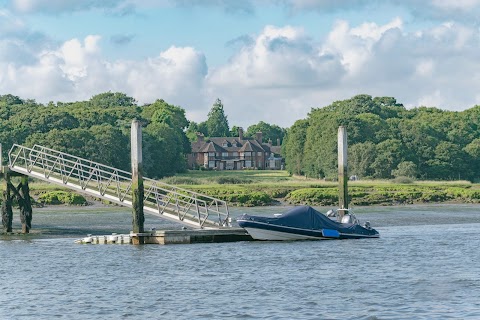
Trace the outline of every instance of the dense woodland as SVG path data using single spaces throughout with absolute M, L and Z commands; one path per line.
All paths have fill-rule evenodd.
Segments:
M 264 142 L 281 140 L 287 171 L 311 177 L 332 179 L 336 178 L 337 145 L 337 130 L 339 125 L 347 126 L 349 145 L 349 173 L 362 179 L 369 178 L 389 178 L 403 176 L 419 179 L 464 179 L 475 181 L 480 178 L 480 105 L 461 112 L 445 111 L 434 108 L 421 107 L 408 110 L 393 98 L 359 95 L 347 100 L 337 101 L 326 107 L 312 109 L 307 119 L 298 120 L 291 128 L 285 129 L 261 121 L 247 128 L 244 135 L 251 138 L 259 131 L 263 132 Z M 184 109 L 161 100 L 141 106 L 132 98 L 122 93 L 107 92 L 93 96 L 90 100 L 70 103 L 54 102 L 45 105 L 11 95 L 0 95 L 0 141 L 3 145 L 4 158 L 13 142 L 30 146 L 39 144 L 126 170 L 130 168 L 129 137 L 131 120 L 136 118 L 142 121 L 144 129 L 144 175 L 155 178 L 173 175 L 186 169 L 186 156 L 190 151 L 190 141 L 196 139 L 197 131 L 206 136 L 238 136 L 238 125 L 230 128 L 221 100 L 215 101 L 205 122 L 196 123 L 186 118 Z
M 475 181 L 480 178 L 480 105 L 461 112 L 445 111 L 436 108 L 420 107 L 408 110 L 393 98 L 387 97 L 372 97 L 368 95 L 359 95 L 350 99 L 336 102 L 323 108 L 312 109 L 307 119 L 297 121 L 289 130 L 283 146 L 287 169 L 293 174 L 304 174 L 310 177 L 335 178 L 337 171 L 337 127 L 344 124 L 347 128 L 349 147 L 349 171 L 351 175 L 356 175 L 360 178 L 388 178 L 404 176 L 418 179 L 441 180 L 465 179 Z
M 130 127 L 132 119 L 139 119 L 143 124 L 143 167 L 145 175 L 152 178 L 159 178 L 172 175 L 186 170 L 186 155 L 192 151 L 190 141 L 197 138 L 196 132 L 202 132 L 206 137 L 213 136 L 238 135 L 238 127 L 234 126 L 231 132 L 220 99 L 214 103 L 206 121 L 199 124 L 187 120 L 183 108 L 169 104 L 161 99 L 151 104 L 139 106 L 134 99 L 122 93 L 107 92 L 93 96 L 90 100 L 70 103 L 51 102 L 46 105 L 40 104 L 32 100 L 25 100 L 9 94 L 0 96 L 0 142 L 3 146 L 4 159 L 13 143 L 31 146 L 38 144 L 124 170 L 130 170 Z M 244 136 L 252 136 L 258 131 L 263 131 L 265 139 L 275 140 L 284 136 L 284 129 L 261 122 L 249 127 Z

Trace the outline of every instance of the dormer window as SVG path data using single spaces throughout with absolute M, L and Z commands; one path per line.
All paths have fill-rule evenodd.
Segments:
M 222 145 L 222 147 L 228 147 L 228 143 L 226 142 L 225 141 Z

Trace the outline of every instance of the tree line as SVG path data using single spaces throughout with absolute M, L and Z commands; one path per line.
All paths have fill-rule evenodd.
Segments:
M 197 133 L 201 133 L 206 137 L 238 137 L 240 127 L 235 125 L 230 129 L 228 120 L 224 110 L 223 105 L 220 99 L 217 99 L 210 110 L 206 121 L 198 123 L 191 121 L 187 130 L 188 137 L 193 141 L 196 139 Z M 254 138 L 257 132 L 262 132 L 262 138 L 263 142 L 271 141 L 275 143 L 279 140 L 281 144 L 286 133 L 286 129 L 282 128 L 277 125 L 260 121 L 259 123 L 249 126 L 244 133 L 244 138 Z
M 248 127 L 244 133 L 244 137 L 254 137 L 256 132 L 263 132 L 263 142 L 280 140 L 287 170 L 292 174 L 305 175 L 309 177 L 335 179 L 337 175 L 337 129 L 341 124 L 347 127 L 349 147 L 349 173 L 363 179 L 370 178 L 386 179 L 403 176 L 419 179 L 451 180 L 456 179 L 478 180 L 480 175 L 480 106 L 458 112 L 426 107 L 407 109 L 393 97 L 372 97 L 368 95 L 358 95 L 350 99 L 335 102 L 325 107 L 313 108 L 306 119 L 297 120 L 288 130 L 262 121 Z M 208 114 L 206 121 L 198 123 L 188 120 L 182 107 L 169 104 L 163 100 L 139 106 L 135 100 L 123 93 L 106 92 L 94 96 L 86 101 L 40 104 L 33 100 L 23 99 L 10 94 L 0 95 L 0 141 L 3 145 L 3 156 L 6 157 L 9 147 L 15 143 L 30 146 L 38 144 L 125 170 L 130 170 L 130 125 L 132 119 L 138 119 L 143 123 L 144 143 L 144 171 L 147 176 L 155 178 L 170 176 L 186 170 L 186 155 L 191 152 L 191 141 L 196 140 L 198 131 L 206 137 L 230 136 L 239 137 L 238 126 L 230 126 L 221 100 L 217 99 Z
M 6 158 L 8 151 L 13 144 L 22 144 L 30 147 L 37 144 L 125 170 L 130 171 L 130 127 L 132 119 L 140 120 L 143 127 L 143 167 L 145 175 L 152 178 L 159 178 L 172 175 L 186 170 L 186 157 L 191 151 L 191 141 L 196 139 L 196 132 L 202 132 L 206 137 L 238 135 L 238 126 L 229 129 L 227 118 L 224 113 L 223 105 L 219 99 L 214 103 L 206 121 L 199 124 L 186 119 L 185 110 L 179 106 L 172 105 L 160 99 L 151 104 L 139 106 L 134 98 L 118 92 L 106 92 L 94 96 L 87 101 L 70 102 L 66 103 L 62 102 L 42 104 L 30 99 L 24 99 L 10 94 L 0 95 L 0 142 L 3 146 L 3 157 Z M 253 136 L 258 131 L 264 131 L 264 140 L 282 138 L 285 130 L 273 125 L 261 122 L 248 128 L 244 136 Z
M 299 120 L 289 129 L 282 147 L 288 172 L 319 178 L 335 179 L 337 175 L 337 130 L 340 125 L 346 126 L 348 137 L 348 158 L 349 174 L 363 178 L 372 178 L 385 179 L 403 176 L 420 179 L 441 180 L 449 180 L 464 179 L 472 181 L 478 180 L 480 175 L 480 105 L 461 112 L 447 111 L 431 107 L 420 107 L 408 109 L 391 97 L 372 97 L 368 95 L 358 95 L 350 99 L 334 102 L 330 105 L 320 108 L 313 108 L 306 119 Z

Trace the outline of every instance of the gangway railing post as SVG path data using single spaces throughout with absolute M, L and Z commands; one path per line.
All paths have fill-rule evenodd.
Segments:
M 144 191 L 143 178 L 142 155 L 142 134 L 141 123 L 137 120 L 133 120 L 131 126 L 131 154 L 132 176 L 132 210 L 133 218 L 132 222 L 133 226 L 133 233 L 144 233 L 144 214 L 143 210 L 144 204 Z M 144 244 L 144 237 L 134 237 L 134 244 Z

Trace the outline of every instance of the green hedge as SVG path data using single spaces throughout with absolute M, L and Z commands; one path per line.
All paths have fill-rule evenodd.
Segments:
M 45 204 L 54 205 L 64 204 L 69 205 L 88 205 L 87 200 L 81 195 L 72 192 L 58 191 L 53 191 L 51 192 L 44 193 L 38 196 L 38 202 Z

